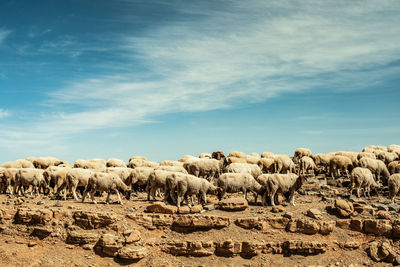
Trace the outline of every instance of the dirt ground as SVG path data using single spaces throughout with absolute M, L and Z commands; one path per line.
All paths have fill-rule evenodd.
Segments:
M 232 223 L 227 228 L 182 232 L 176 231 L 171 228 L 155 229 L 149 229 L 126 219 L 126 215 L 133 214 L 147 214 L 144 209 L 152 203 L 147 201 L 145 193 L 139 193 L 122 205 L 115 203 L 108 205 L 101 201 L 96 205 L 91 203 L 89 199 L 84 204 L 71 199 L 66 201 L 53 199 L 47 196 L 40 196 L 14 197 L 7 195 L 0 195 L 0 210 L 4 211 L 0 231 L 0 266 L 126 266 L 130 265 L 135 266 L 392 266 L 392 263 L 374 262 L 369 256 L 366 249 L 368 243 L 374 240 L 389 240 L 395 250 L 399 252 L 399 242 L 393 239 L 335 227 L 330 235 L 294 233 L 289 232 L 284 229 L 271 229 L 267 231 L 262 231 L 255 229 L 245 229 Z M 4 220 L 6 211 L 11 212 L 20 208 L 35 209 L 48 209 L 59 212 L 66 211 L 109 212 L 118 216 L 121 229 L 134 228 L 140 232 L 142 243 L 147 249 L 146 256 L 142 259 L 132 262 L 127 262 L 116 257 L 100 255 L 94 249 L 65 242 L 65 236 L 51 236 L 41 239 L 30 234 L 35 225 L 16 223 L 12 220 Z M 236 242 L 254 241 L 259 242 L 298 240 L 305 241 L 320 241 L 327 244 L 326 252 L 316 255 L 290 255 L 267 253 L 260 253 L 250 258 L 239 256 L 221 256 L 213 255 L 201 257 L 185 256 L 175 256 L 163 251 L 157 242 L 172 241 L 205 241 L 222 242 L 229 240 Z M 309 218 L 306 214 L 311 207 L 322 211 L 322 221 L 335 221 L 339 219 L 336 215 L 327 212 L 327 207 L 332 206 L 332 199 L 339 198 L 348 198 L 348 188 L 329 186 L 321 186 L 324 180 L 313 183 L 309 183 L 304 186 L 303 194 L 296 193 L 296 206 L 288 205 L 285 200 L 280 207 L 281 211 L 273 212 L 271 206 L 262 207 L 259 198 L 258 203 L 252 203 L 253 195 L 249 194 L 250 205 L 245 211 L 224 211 L 217 209 L 205 212 L 199 215 L 221 216 L 227 217 L 232 221 L 239 218 L 249 218 L 253 217 L 276 218 L 288 213 L 295 218 Z M 361 199 L 366 206 L 374 203 L 389 204 L 387 197 L 375 196 L 369 200 Z M 338 242 L 355 241 L 361 244 L 359 248 L 351 249 L 343 249 L 339 247 Z M 375 219 L 374 213 L 363 212 L 351 218 Z M 105 228 L 96 230 L 102 234 L 108 231 L 118 232 L 119 230 Z M 397 212 L 391 212 L 391 220 L 399 219 Z M 217 198 L 210 196 L 210 201 L 217 203 Z M 104 195 L 97 200 L 106 200 Z M 51 226 L 57 227 L 54 221 Z M 116 201 L 116 196 L 111 197 Z

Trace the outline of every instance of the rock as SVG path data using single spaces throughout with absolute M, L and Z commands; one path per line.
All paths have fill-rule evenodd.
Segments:
M 215 254 L 219 256 L 230 257 L 234 256 L 235 254 L 239 254 L 242 250 L 241 246 L 242 244 L 238 242 L 234 242 L 231 240 L 226 240 L 228 241 L 221 242 L 216 244 L 215 253 Z
M 389 212 L 385 210 L 380 210 L 376 213 L 376 217 L 379 219 L 386 219 L 390 220 L 391 218 L 391 216 Z
M 196 205 L 191 207 L 190 208 L 190 213 L 199 213 L 203 210 L 203 206 L 201 205 Z M 212 205 L 214 205 L 213 203 Z
M 360 243 L 356 241 L 349 241 L 345 242 L 339 243 L 339 246 L 344 249 L 358 249 L 360 247 Z
M 397 254 L 392 248 L 391 244 L 387 241 L 374 241 L 370 243 L 368 248 L 368 252 L 370 256 L 375 262 L 379 262 L 384 261 L 389 263 L 393 263 L 396 260 Z
M 233 197 L 235 198 L 230 198 L 224 199 L 219 202 L 219 205 L 221 210 L 230 211 L 240 211 L 244 210 L 248 207 L 248 203 L 246 199 L 242 197 Z
M 263 229 L 262 228 L 262 223 L 261 223 L 259 218 L 257 217 L 253 217 L 247 218 L 247 217 L 245 218 L 239 218 L 235 220 L 235 223 L 236 225 L 245 229 L 251 229 L 255 228 L 259 230 Z
M 319 233 L 323 235 L 327 235 L 331 233 L 334 229 L 336 225 L 336 222 L 334 221 L 321 221 L 323 222 L 319 222 L 320 226 L 320 228 Z
M 214 204 L 208 204 L 210 205 L 206 205 L 205 204 L 204 209 L 209 211 L 214 210 L 216 209 L 216 205 Z
M 97 242 L 96 247 L 103 255 L 114 257 L 119 250 L 123 247 L 123 240 L 121 237 L 110 234 L 106 234 L 102 235 L 98 242 Z
M 320 229 L 320 225 L 318 222 L 307 219 L 293 219 L 288 223 L 287 227 L 287 231 L 294 233 L 299 233 L 310 234 L 310 235 L 318 233 Z
M 135 260 L 133 261 L 139 260 L 143 258 L 147 255 L 147 251 L 146 248 L 142 247 L 134 246 L 136 247 L 124 247 L 119 250 L 117 256 L 122 259 L 127 260 Z
M 178 208 L 176 206 L 165 204 L 167 203 L 161 202 L 155 202 L 146 207 L 146 212 L 157 213 L 171 214 L 175 214 L 178 212 Z M 190 210 L 189 211 L 190 213 Z
M 364 221 L 364 232 L 366 233 L 370 233 L 380 236 L 384 235 L 384 236 L 388 235 L 391 231 L 392 230 L 392 226 L 389 220 L 380 220 L 368 219 Z
M 66 243 L 71 244 L 77 244 L 81 245 L 88 244 L 93 244 L 97 242 L 99 238 L 99 236 L 97 232 L 87 231 L 77 230 L 73 230 L 75 231 L 69 231 L 67 236 Z
M 184 229 L 194 231 L 199 230 L 203 230 L 215 228 L 216 229 L 223 228 L 229 226 L 230 222 L 228 217 L 218 216 L 213 216 L 193 215 L 183 215 L 175 217 L 173 220 L 172 227 L 173 230 L 180 230 Z
M 353 204 L 349 202 L 342 199 L 336 199 L 334 203 L 334 207 L 336 210 L 338 215 L 344 217 L 349 217 L 353 214 L 354 210 Z
M 279 213 L 284 211 L 284 208 L 282 206 L 278 205 L 279 206 L 274 206 L 271 208 L 271 212 L 275 213 Z
M 54 230 L 50 227 L 35 227 L 30 235 L 38 237 L 39 239 L 43 239 L 49 236 L 53 231 Z
M 293 213 L 291 212 L 285 212 L 283 215 L 283 217 L 290 219 L 293 217 Z
M 113 214 L 101 212 L 78 211 L 77 211 L 73 213 L 73 216 L 75 220 L 75 225 L 76 225 L 84 229 L 94 229 L 103 228 L 112 224 L 116 222 L 117 219 L 115 215 Z
M 383 204 L 379 203 L 372 203 L 372 206 L 378 210 L 378 211 L 381 210 L 387 211 L 389 210 L 387 206 Z
M 33 241 L 31 241 L 28 243 L 28 247 L 33 247 L 37 245 L 37 243 Z
M 178 213 L 181 214 L 188 214 L 192 211 L 190 211 L 190 207 L 188 206 L 182 206 L 178 208 Z
M 41 224 L 45 225 L 50 224 L 50 223 L 53 219 L 53 212 L 49 210 L 46 209 L 32 210 L 28 208 L 19 208 L 16 213 L 15 218 L 14 218 L 16 223 L 29 224 Z
M 141 240 L 140 232 L 137 230 L 131 230 L 124 233 L 125 239 L 125 243 L 128 244 L 134 243 L 140 240 Z
M 215 250 L 214 243 L 211 241 L 192 241 L 194 242 L 188 241 L 171 241 L 169 242 L 168 242 L 167 246 L 163 248 L 163 251 L 170 254 L 178 256 L 194 256 L 198 257 L 207 256 L 213 255 Z
M 43 205 L 45 203 L 43 201 L 39 201 L 38 200 L 37 205 Z
M 291 254 L 310 255 L 314 255 L 326 252 L 327 248 L 327 244 L 322 242 L 316 241 L 302 241 L 290 240 L 292 241 L 287 241 L 282 244 L 283 254 Z
M 322 218 L 322 212 L 320 210 L 313 208 L 309 209 L 307 212 L 307 216 L 308 216 L 315 219 L 321 220 Z
M 363 232 L 364 221 L 361 219 L 352 219 L 350 222 L 350 227 L 348 227 L 352 230 L 356 231 Z
M 394 212 L 399 213 L 400 211 L 400 205 L 392 203 L 388 205 L 387 206 L 390 212 L 391 211 L 396 211 Z

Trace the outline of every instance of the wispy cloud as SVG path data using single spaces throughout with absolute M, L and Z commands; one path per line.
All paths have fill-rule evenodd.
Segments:
M 10 116 L 10 113 L 6 110 L 0 109 L 0 119 Z
M 398 1 L 385 1 L 376 6 L 376 1 L 337 1 L 333 2 L 273 1 L 231 1 L 226 5 L 213 8 L 202 7 L 198 8 L 191 3 L 171 2 L 168 6 L 175 9 L 181 16 L 162 26 L 152 28 L 140 36 L 129 34 L 120 35 L 113 44 L 118 43 L 114 48 L 115 56 L 121 59 L 120 68 L 129 70 L 102 76 L 92 76 L 81 80 L 69 82 L 68 85 L 49 94 L 46 104 L 55 104 L 53 113 L 34 120 L 32 127 L 39 134 L 37 138 L 45 140 L 50 136 L 66 136 L 101 128 L 133 126 L 151 121 L 161 114 L 176 112 L 194 112 L 230 108 L 243 104 L 261 102 L 284 93 L 303 92 L 316 89 L 323 90 L 359 90 L 398 72 L 398 68 L 384 68 L 394 60 L 400 58 L 400 26 L 400 5 Z M 41 48 L 43 52 L 56 50 L 74 52 L 74 38 L 70 37 L 46 43 Z M 130 67 L 138 63 L 145 71 L 141 74 L 129 72 Z M 75 111 L 66 112 L 71 104 L 76 107 Z M 320 134 L 320 131 L 309 131 L 308 134 Z M 302 118 L 306 120 L 316 118 Z
M 11 33 L 11 31 L 3 28 L 0 28 L 0 46 L 4 41 Z

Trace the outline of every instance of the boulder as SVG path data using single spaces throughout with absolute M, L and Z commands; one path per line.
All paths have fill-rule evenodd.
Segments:
M 354 210 L 353 204 L 345 200 L 341 199 L 336 199 L 334 203 L 334 208 L 335 208 L 338 215 L 342 217 L 349 217 L 353 214 Z
M 119 258 L 126 260 L 131 260 L 135 261 L 139 260 L 143 258 L 147 255 L 147 251 L 146 248 L 142 247 L 135 246 L 133 247 L 123 247 L 118 251 L 117 256 Z
M 107 256 L 114 257 L 119 250 L 123 247 L 123 243 L 124 239 L 122 237 L 113 235 L 114 234 L 103 234 L 100 238 L 96 245 L 96 248 L 97 252 L 101 252 L 101 254 L 103 254 Z
M 53 231 L 54 230 L 50 227 L 44 226 L 38 226 L 34 228 L 31 234 L 33 236 L 35 236 L 39 238 L 39 239 L 43 239 L 49 236 Z
M 392 263 L 396 260 L 397 254 L 393 249 L 391 245 L 388 241 L 374 241 L 369 244 L 368 251 L 369 256 L 376 262 L 380 262 L 382 261 L 390 263 Z
M 97 232 L 87 231 L 77 230 L 73 230 L 75 231 L 69 231 L 68 234 L 67 238 L 66 243 L 71 244 L 77 244 L 82 245 L 89 244 L 93 244 L 97 242 L 99 238 L 99 236 Z
M 392 230 L 392 226 L 389 220 L 380 220 L 368 219 L 364 221 L 364 232 L 367 233 L 374 234 L 378 236 L 384 236 L 388 235 L 391 231 Z
M 224 199 L 219 202 L 220 209 L 226 211 L 241 211 L 245 210 L 248 206 L 248 203 L 246 199 L 242 197 L 233 197 L 235 198 L 230 198 Z
M 308 216 L 315 219 L 320 220 L 322 219 L 322 212 L 320 210 L 313 208 L 309 209 L 307 212 L 307 216 Z
M 155 213 L 174 214 L 175 214 L 178 212 L 178 208 L 175 206 L 167 204 L 163 202 L 155 202 L 146 207 L 146 212 Z M 190 208 L 189 210 L 188 214 L 190 212 Z
M 131 230 L 124 232 L 125 239 L 125 243 L 128 244 L 134 243 L 140 241 L 141 239 L 140 232 L 137 230 Z
M 50 224 L 50 223 L 53 219 L 53 212 L 50 210 L 46 209 L 42 209 L 34 210 L 27 208 L 19 208 L 16 213 L 14 218 L 16 223 L 27 224 L 40 224 L 45 225 Z
M 380 210 L 376 213 L 376 217 L 379 219 L 385 219 L 390 220 L 391 218 L 391 216 L 389 212 L 384 210 Z
M 111 224 L 115 223 L 117 219 L 115 215 L 115 214 L 100 212 L 78 211 L 77 211 L 73 213 L 73 217 L 75 221 L 75 225 L 76 225 L 84 229 L 94 229 L 103 228 L 108 226 Z

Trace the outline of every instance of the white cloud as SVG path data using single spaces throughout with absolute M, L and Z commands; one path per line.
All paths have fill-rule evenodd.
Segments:
M 1 109 L 0 110 L 0 119 L 7 117 L 10 115 L 9 111 Z
M 247 103 L 260 102 L 287 92 L 302 92 L 319 88 L 327 90 L 351 90 L 360 89 L 393 74 L 393 70 L 381 68 L 400 56 L 400 11 L 399 1 L 383 1 L 378 5 L 373 1 L 337 1 L 333 2 L 307 1 L 231 1 L 223 7 L 212 9 L 203 7 L 197 8 L 191 4 L 177 5 L 168 5 L 186 16 L 194 16 L 189 19 L 178 19 L 157 28 L 152 28 L 142 36 L 132 35 L 121 36 L 116 43 L 121 44 L 114 49 L 124 60 L 119 66 L 128 70 L 124 72 L 79 80 L 51 93 L 46 105 L 54 105 L 54 112 L 35 121 L 32 126 L 38 134 L 38 139 L 45 140 L 50 136 L 66 136 L 95 129 L 130 126 L 148 122 L 159 115 L 174 112 L 193 112 L 228 108 Z M 44 44 L 43 51 L 55 49 L 67 50 L 75 41 L 71 37 Z M 146 71 L 144 75 L 129 72 L 129 66 L 140 64 Z M 68 113 L 64 108 L 72 103 L 78 111 Z M 320 134 L 317 130 L 307 134 Z
M 0 28 L 0 44 L 2 44 L 7 37 L 8 37 L 11 32 L 10 30 L 7 30 L 3 28 Z

